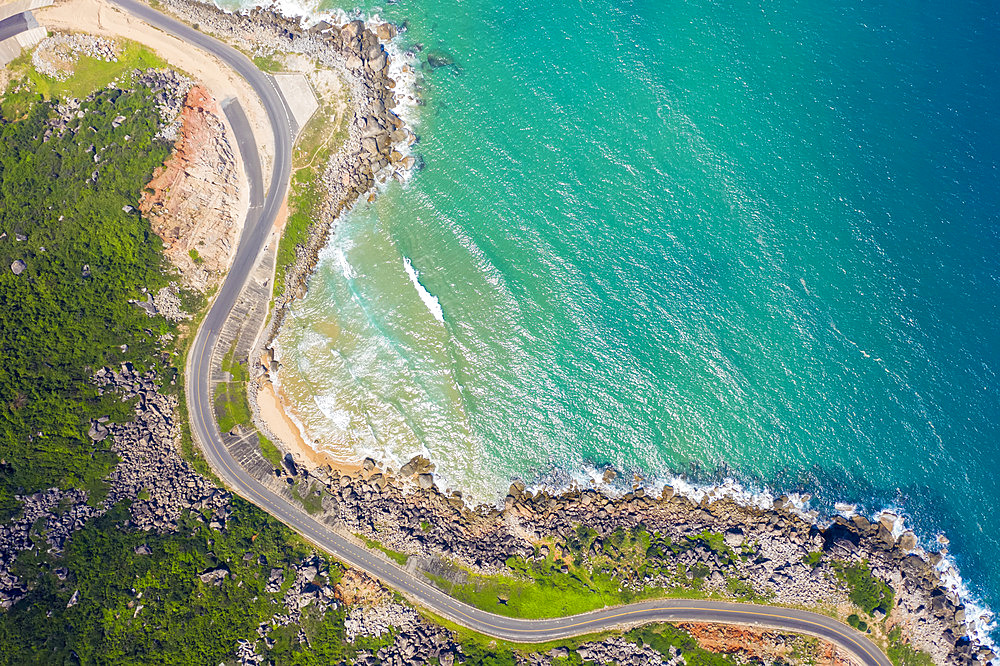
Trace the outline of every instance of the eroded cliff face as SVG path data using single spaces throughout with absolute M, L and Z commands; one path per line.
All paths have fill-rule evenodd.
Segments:
M 703 623 L 678 623 L 677 626 L 691 634 L 702 648 L 718 653 L 733 655 L 752 663 L 808 663 L 817 666 L 848 666 L 853 663 L 846 654 L 827 641 L 746 626 Z
M 204 87 L 195 84 L 188 92 L 180 117 L 180 127 L 172 155 L 161 168 L 156 171 L 140 202 L 140 210 L 149 218 L 153 230 L 163 241 L 166 256 L 179 271 L 181 283 L 202 291 L 225 274 L 237 243 L 242 217 L 240 189 L 242 184 L 234 151 L 227 134 L 218 104 Z

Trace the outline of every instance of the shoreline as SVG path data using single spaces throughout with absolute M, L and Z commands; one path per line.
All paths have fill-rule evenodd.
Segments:
M 419 457 L 402 466 L 398 476 L 369 458 L 356 470 L 346 473 L 330 465 L 330 470 L 278 469 L 270 483 L 287 486 L 304 481 L 322 495 L 324 516 L 351 530 L 368 535 L 418 557 L 456 559 L 484 572 L 501 565 L 508 555 L 526 551 L 524 544 L 567 530 L 566 516 L 578 517 L 580 524 L 610 526 L 609 515 L 626 524 L 656 520 L 657 511 L 669 506 L 678 522 L 662 521 L 663 529 L 692 530 L 723 510 L 741 535 L 744 523 L 758 529 L 764 515 L 763 534 L 781 543 L 820 538 L 825 546 L 854 559 L 865 555 L 879 559 L 879 575 L 902 584 L 916 577 L 917 587 L 907 592 L 915 600 L 909 612 L 918 626 L 933 625 L 940 635 L 919 638 L 938 658 L 953 663 L 979 663 L 993 653 L 987 648 L 973 654 L 975 648 L 992 644 L 982 636 L 969 637 L 966 604 L 954 588 L 962 584 L 945 580 L 956 568 L 939 555 L 920 548 L 917 537 L 888 515 L 880 514 L 875 522 L 861 516 L 829 515 L 821 525 L 819 516 L 789 496 L 756 501 L 756 506 L 744 506 L 732 496 L 696 487 L 691 491 L 662 480 L 650 488 L 636 487 L 616 497 L 604 487 L 598 490 L 569 486 L 554 494 L 538 486 L 530 490 L 516 481 L 505 499 L 503 511 L 481 504 L 470 508 L 458 493 L 444 494 L 436 488 L 431 462 Z M 377 186 L 373 173 L 348 190 L 349 174 L 357 174 L 359 126 L 352 122 L 350 139 L 330 163 L 326 183 L 341 186 L 325 204 L 323 218 L 311 227 L 308 242 L 289 271 L 283 290 L 274 300 L 272 316 L 251 358 L 254 363 L 270 346 L 289 303 L 302 293 L 339 216 Z M 414 514 L 447 522 L 446 539 L 421 538 L 412 527 Z M 248 389 L 256 424 L 260 425 L 261 407 L 257 403 L 258 387 L 276 367 L 273 361 L 260 368 Z M 266 15 L 271 24 L 291 26 L 296 22 L 254 9 L 237 20 L 253 22 Z M 357 21 L 354 36 L 368 32 L 367 26 Z M 285 411 L 278 393 L 273 393 L 276 411 Z M 303 450 L 300 455 L 311 462 L 313 457 Z M 277 437 L 276 445 L 290 446 Z M 919 603 L 924 597 L 938 602 Z M 378 526 L 389 524 L 384 534 Z M 170 5 L 187 3 L 175 0 Z
M 343 475 L 353 475 L 361 471 L 362 467 L 360 463 L 354 464 L 337 460 L 316 447 L 307 442 L 300 425 L 289 413 L 279 387 L 268 381 L 261 381 L 255 399 L 258 406 L 261 421 L 267 424 L 268 429 L 275 435 L 275 439 L 288 448 L 294 457 L 307 459 L 313 466 L 337 472 Z

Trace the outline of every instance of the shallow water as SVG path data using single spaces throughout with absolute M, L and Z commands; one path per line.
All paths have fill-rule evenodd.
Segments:
M 609 464 L 652 477 L 684 472 L 703 482 L 730 475 L 752 485 L 814 493 L 814 505 L 849 500 L 868 510 L 899 506 L 925 538 L 944 531 L 967 579 L 995 608 L 999 589 L 996 462 L 1000 449 L 1000 292 L 998 76 L 1000 21 L 995 3 L 774 2 L 525 2 L 404 0 L 395 6 L 360 8 L 409 25 L 401 44 L 421 44 L 425 105 L 416 116 L 424 169 L 405 187 L 395 186 L 341 223 L 309 287 L 279 336 L 282 387 L 317 444 L 350 459 L 369 452 L 401 459 L 429 453 L 449 483 L 479 498 L 496 499 L 512 478 Z M 456 66 L 427 68 L 427 53 L 448 55 Z

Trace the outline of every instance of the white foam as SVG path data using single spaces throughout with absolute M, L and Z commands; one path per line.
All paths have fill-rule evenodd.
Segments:
M 605 469 L 590 467 L 571 473 L 554 469 L 526 488 L 534 492 L 544 491 L 554 495 L 564 492 L 588 487 L 598 489 L 609 496 L 617 497 L 641 486 L 649 494 L 659 497 L 665 486 L 671 486 L 676 494 L 683 496 L 698 504 L 706 498 L 711 502 L 729 498 L 744 506 L 767 510 L 773 507 L 775 496 L 769 488 L 749 489 L 731 477 L 717 484 L 696 484 L 680 476 L 665 477 L 645 482 L 639 481 L 628 483 L 625 475 L 619 475 L 609 482 L 605 481 Z M 942 586 L 954 593 L 965 608 L 968 635 L 977 643 L 998 652 L 997 646 L 991 635 L 998 625 L 995 613 L 978 599 L 961 576 L 956 563 L 950 555 L 945 554 L 935 569 L 940 573 Z M 791 512 L 811 523 L 824 527 L 831 521 L 810 507 L 811 495 L 790 493 L 787 497 Z M 874 522 L 884 521 L 890 524 L 892 534 L 896 539 L 906 531 L 904 513 L 899 507 L 888 507 L 868 517 Z M 857 515 L 856 504 L 836 503 L 835 508 L 838 513 L 847 516 Z M 912 552 L 926 560 L 930 557 L 917 536 L 918 545 Z M 935 541 L 939 544 L 947 544 L 947 539 L 940 534 Z M 1000 665 L 1000 658 L 990 662 L 996 666 Z
M 420 298 L 427 308 L 439 322 L 444 323 L 443 311 L 437 298 L 428 292 L 419 281 L 418 275 L 408 258 L 404 256 L 403 261 L 405 270 L 418 293 Z
M 346 433 L 350 430 L 351 422 L 351 416 L 350 412 L 339 407 L 339 402 L 337 397 L 333 395 L 319 395 L 313 397 L 313 402 L 319 410 L 324 416 L 326 420 L 340 430 Z
M 947 589 L 955 593 L 965 608 L 967 628 L 971 637 L 978 643 L 989 647 L 996 652 L 997 647 L 992 638 L 991 634 L 998 627 L 994 612 L 977 600 L 962 578 L 955 562 L 950 555 L 945 555 L 935 569 L 940 573 L 942 585 Z M 995 664 L 1000 663 L 1000 659 L 995 659 L 991 663 Z
M 335 255 L 335 259 L 338 265 L 340 266 L 343 277 L 348 280 L 356 279 L 357 273 L 349 263 L 342 248 L 337 248 Z

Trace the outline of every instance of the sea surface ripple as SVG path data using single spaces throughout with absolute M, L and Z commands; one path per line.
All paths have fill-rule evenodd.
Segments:
M 774 2 L 604 0 L 536 3 L 525 0 L 404 0 L 388 7 L 360 6 L 408 26 L 400 41 L 423 64 L 423 106 L 416 119 L 424 168 L 406 187 L 394 186 L 341 222 L 303 299 L 280 334 L 281 387 L 316 444 L 346 459 L 369 453 L 401 459 L 428 453 L 447 482 L 474 497 L 496 500 L 514 476 L 534 478 L 610 465 L 652 477 L 682 473 L 701 483 L 732 476 L 751 486 L 811 493 L 819 507 L 848 500 L 867 512 L 897 506 L 926 541 L 942 531 L 975 591 L 996 608 L 1000 589 L 997 459 L 1000 452 L 1000 230 L 999 11 L 997 3 Z M 434 70 L 425 64 L 429 53 L 455 62 Z M 293 5 L 305 13 L 333 8 Z

